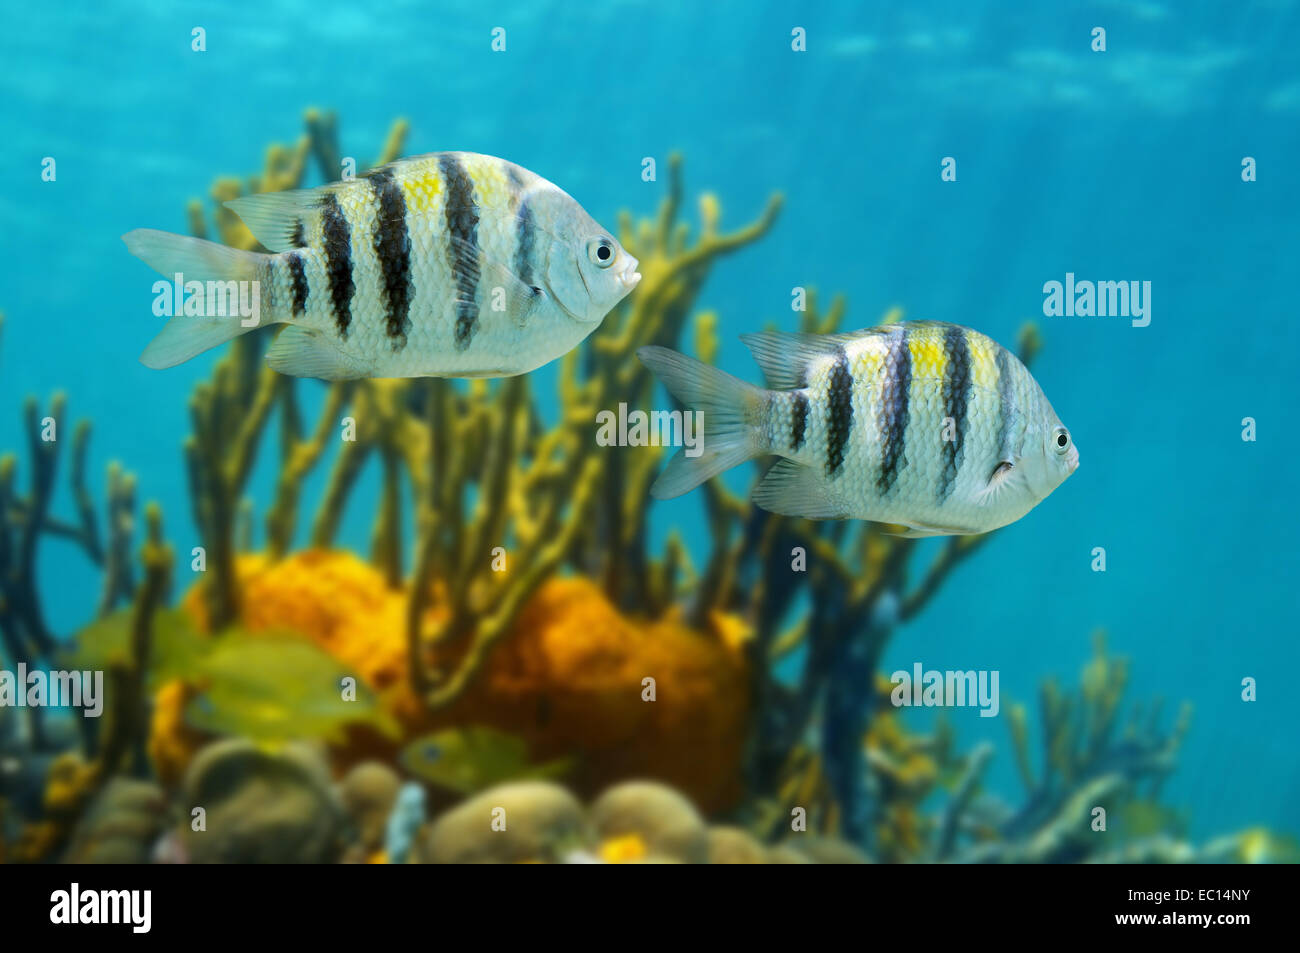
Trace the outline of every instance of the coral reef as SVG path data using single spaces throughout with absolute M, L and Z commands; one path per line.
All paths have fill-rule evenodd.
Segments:
M 1127 662 L 1107 654 L 1103 635 L 1096 635 L 1094 659 L 1085 667 L 1078 691 L 1064 694 L 1051 680 L 1042 686 L 1040 698 L 1041 768 L 1033 772 L 1027 715 L 1022 705 L 1013 706 L 1009 721 L 1016 762 L 1025 790 L 1025 803 L 1012 813 L 993 805 L 986 811 L 977 799 L 978 776 L 987 759 L 974 762 L 936 852 L 939 860 L 955 855 L 968 861 L 1069 862 L 1094 859 L 1119 850 L 1090 827 L 1091 811 L 1102 806 L 1110 817 L 1123 816 L 1125 807 L 1157 795 L 1161 782 L 1175 768 L 1177 751 L 1190 723 L 1191 709 L 1185 705 L 1170 729 L 1163 728 L 1159 704 L 1146 711 L 1136 707 L 1120 730 L 1120 718 L 1127 681 Z M 996 835 L 962 852 L 957 836 L 970 816 L 992 818 Z M 1135 838 L 1121 828 L 1122 851 L 1147 855 L 1166 832 Z
M 755 509 L 716 479 L 702 486 L 707 546 L 671 534 L 661 552 L 650 545 L 650 484 L 662 460 L 657 447 L 618 453 L 595 444 L 595 414 L 620 403 L 649 407 L 657 385 L 633 355 L 642 344 L 676 345 L 689 334 L 702 361 L 716 356 L 719 317 L 695 304 L 714 267 L 768 233 L 782 205 L 775 194 L 751 223 L 726 232 L 718 198 L 701 196 L 696 224 L 685 221 L 683 162 L 670 157 L 661 207 L 648 221 L 620 215 L 620 240 L 641 262 L 642 283 L 583 345 L 558 362 L 558 417 L 547 421 L 533 379 L 297 381 L 264 368 L 265 331 L 234 340 L 191 396 L 192 435 L 183 444 L 202 569 L 171 608 L 172 558 L 157 507 L 147 507 L 143 547 L 133 562 L 135 479 L 111 464 L 102 514 L 86 488 L 89 424 L 74 431 L 70 480 L 75 518 L 51 514 L 59 447 L 42 433 L 62 425 L 64 399 L 26 405 L 29 489 L 19 491 L 16 456 L 0 457 L 0 636 L 6 658 L 26 662 L 64 658 L 107 671 L 109 705 L 100 731 L 57 743 L 35 713 L 24 738 L 0 708 L 0 753 L 21 752 L 22 785 L 0 772 L 0 831 L 8 859 L 106 861 L 795 863 L 1260 860 L 1289 856 L 1290 846 L 1262 830 L 1194 846 L 1156 798 L 1188 724 L 1185 713 L 1168 729 L 1154 708 L 1120 719 L 1127 669 L 1100 646 L 1076 692 L 1043 685 L 1036 765 L 1027 711 L 1010 708 L 1010 748 L 1025 786 L 1022 803 L 1011 807 L 984 787 L 992 746 L 960 752 L 942 719 L 929 735 L 913 734 L 877 669 L 887 645 L 988 537 L 952 538 L 929 550 L 868 524 L 795 520 Z M 308 112 L 305 133 L 292 147 L 272 146 L 260 175 L 216 181 L 211 212 L 190 203 L 191 232 L 248 250 L 260 246 L 223 200 L 339 177 L 341 154 L 334 115 Z M 42 611 L 36 549 L 50 535 L 74 540 L 104 575 L 97 620 L 69 640 L 49 631 Z M 823 308 L 810 292 L 801 330 L 825 334 L 843 326 L 843 297 Z M 349 505 L 375 516 L 367 556 L 339 540 Z M 374 164 L 402 153 L 407 125 L 395 122 Z M 1102 805 L 1114 820 L 1110 836 L 1091 830 L 1089 812 Z M 1029 364 L 1041 343 L 1028 325 L 1017 344 Z M 378 471 L 378 498 L 366 500 L 367 470 Z M 257 480 L 258 462 L 274 456 L 271 480 Z M 806 556 L 807 572 L 790 568 L 795 552 Z
M 64 518 L 52 513 L 67 400 L 58 392 L 43 412 L 36 398 L 27 398 L 23 411 L 30 471 L 26 493 L 20 490 L 17 457 L 11 453 L 0 455 L 0 647 L 13 664 L 31 664 L 56 654 L 56 639 L 46 623 L 37 571 L 41 540 L 55 536 L 73 542 L 102 572 L 104 582 L 98 611 L 103 616 L 132 595 L 133 585 L 129 551 L 133 530 L 135 479 L 114 462 L 109 464 L 103 517 L 97 510 L 87 484 L 86 463 L 91 433 L 89 421 L 79 421 L 71 437 L 69 489 L 77 510 L 74 518 Z M 33 742 L 39 748 L 44 746 L 41 708 L 27 708 Z
M 521 733 L 545 757 L 578 744 L 584 751 L 580 787 L 589 791 L 643 766 L 687 788 L 712 808 L 736 802 L 740 791 L 739 758 L 749 700 L 737 655 L 727 638 L 739 625 L 719 612 L 689 627 L 672 608 L 675 580 L 672 562 L 656 567 L 645 551 L 644 502 L 655 459 L 647 454 L 631 473 L 622 455 L 605 452 L 590 439 L 596 411 L 619 399 L 650 398 L 652 379 L 631 356 L 647 340 L 674 341 L 715 261 L 760 237 L 774 222 L 779 198 L 749 227 L 723 234 L 717 199 L 703 198 L 698 240 L 677 219 L 681 201 L 681 160 L 671 158 L 669 195 L 655 224 L 622 220 L 623 241 L 642 263 L 639 293 L 609 316 L 586 352 L 568 354 L 561 364 L 561 420 L 548 430 L 539 425 L 526 377 L 498 382 L 372 381 L 330 385 L 311 438 L 302 439 L 296 381 L 260 369 L 258 338 L 229 352 L 194 396 L 195 435 L 187 442 L 196 514 L 208 557 L 200 608 L 193 597 L 186 602 L 206 630 L 284 628 L 306 635 L 356 668 L 411 730 L 475 720 Z M 234 514 L 267 425 L 278 406 L 282 464 L 266 519 L 268 547 L 260 557 L 235 554 Z M 373 574 L 353 556 L 330 551 L 349 495 L 373 450 L 383 472 L 372 551 Z M 308 155 L 316 157 L 326 178 L 337 150 L 331 121 L 313 115 L 308 137 L 293 150 L 272 149 L 265 174 L 246 183 L 249 190 L 300 185 Z M 291 553 L 302 484 L 326 456 L 326 444 L 343 415 L 356 421 L 356 440 L 343 442 L 333 461 L 305 552 Z M 646 706 L 641 698 L 641 679 L 650 674 L 674 688 L 686 707 Z M 403 569 L 403 486 L 414 501 L 417 557 L 408 578 Z M 254 247 L 244 227 L 223 210 L 215 217 L 222 241 L 239 247 Z M 218 201 L 241 193 L 241 183 L 221 179 L 212 192 Z M 404 613 L 404 647 L 394 652 L 392 612 Z M 565 568 L 579 571 L 600 585 L 554 578 Z M 400 147 L 404 126 L 397 125 L 380 161 Z M 192 211 L 195 234 L 207 232 L 200 210 Z
M 148 766 L 145 747 L 149 711 L 148 684 L 154 621 L 169 586 L 172 557 L 170 547 L 163 541 L 160 509 L 152 503 L 146 510 L 147 535 L 139 559 L 145 575 L 136 592 L 133 606 L 129 610 L 129 636 L 125 656 L 107 665 L 103 723 L 96 736 L 83 738 L 82 751 L 69 751 L 59 755 L 49 766 L 44 785 L 43 817 L 23 830 L 14 852 L 18 860 L 40 860 L 61 851 L 83 811 L 104 787 L 120 776 L 145 773 Z
M 231 347 L 218 363 L 211 381 L 198 385 L 190 402 L 194 433 L 185 445 L 195 520 L 203 540 L 209 566 L 205 594 L 214 626 L 220 630 L 237 617 L 239 593 L 233 574 L 241 502 L 261 439 L 274 411 L 279 410 L 281 469 L 274 500 L 267 514 L 267 530 L 271 554 L 283 554 L 294 537 L 297 503 L 303 478 L 319 458 L 350 387 L 342 384 L 332 387 L 319 423 L 310 437 L 304 438 L 295 382 L 268 369 L 260 360 L 266 336 L 248 336 Z M 338 152 L 332 119 L 308 114 L 309 131 L 292 149 L 273 145 L 268 151 L 263 172 L 242 183 L 237 179 L 221 178 L 212 187 L 216 236 L 223 244 L 242 249 L 261 248 L 245 225 L 223 203 L 242 195 L 296 188 L 303 184 L 308 155 L 316 156 L 326 182 L 339 178 Z M 400 154 L 406 123 L 398 123 L 375 164 L 382 164 Z M 189 211 L 192 234 L 208 238 L 208 225 L 199 202 L 192 202 Z M 336 471 L 336 480 L 348 481 L 362 461 L 346 454 Z

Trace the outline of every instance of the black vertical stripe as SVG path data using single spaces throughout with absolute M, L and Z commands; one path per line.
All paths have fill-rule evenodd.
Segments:
M 305 312 L 309 289 L 302 256 L 299 252 L 295 251 L 286 254 L 286 260 L 291 280 L 292 292 L 292 315 L 297 316 Z
M 523 194 L 524 188 L 524 183 L 518 166 L 513 163 L 503 160 L 501 162 L 507 177 L 510 189 L 512 207 Z
M 998 444 L 999 461 L 1014 462 L 1014 449 L 1011 445 L 1012 439 L 1012 429 L 1016 412 L 1013 384 L 1013 367 L 1011 354 L 1004 348 L 997 344 L 996 349 L 996 364 L 998 373 L 999 411 L 1000 418 Z
M 351 318 L 350 302 L 355 290 L 352 274 L 352 266 L 350 242 L 350 228 L 343 214 L 336 196 L 327 192 L 321 203 L 323 248 L 325 256 L 325 267 L 339 335 L 346 339 Z
M 907 328 L 903 328 L 887 337 L 887 348 L 877 418 L 877 424 L 882 448 L 880 473 L 877 480 L 878 491 L 883 495 L 892 488 L 900 472 L 907 464 L 904 454 L 905 441 L 909 415 L 909 393 L 911 378 L 911 359 L 907 339 Z
M 941 472 L 937 495 L 940 502 L 946 499 L 952 491 L 964 457 L 964 442 L 971 385 L 971 357 L 964 328 L 949 325 L 944 332 L 943 341 L 946 359 L 946 368 L 941 388 L 945 419 L 941 427 Z M 953 421 L 951 441 L 946 439 L 948 417 Z
M 801 390 L 793 392 L 792 422 L 791 429 L 791 448 L 796 451 L 802 447 L 806 434 L 806 427 L 809 411 L 809 400 L 805 392 Z
M 300 218 L 295 221 L 295 225 L 291 237 L 291 241 L 294 248 L 300 248 L 305 247 L 307 243 L 306 239 L 304 221 Z
M 852 379 L 845 350 L 841 347 L 836 350 L 827 391 L 827 420 L 826 472 L 828 477 L 834 477 L 842 466 L 850 436 L 853 416 L 852 397 Z
M 478 239 L 477 230 L 479 218 L 472 180 L 460 160 L 452 153 L 439 154 L 439 166 L 444 186 L 444 205 L 446 225 L 449 237 L 448 248 L 448 260 L 457 289 L 455 339 L 457 349 L 462 350 L 469 346 L 476 327 L 479 309 L 476 296 L 479 273 L 477 258 Z
M 391 168 L 385 167 L 370 173 L 369 180 L 375 195 L 377 207 L 373 239 L 374 249 L 381 268 L 381 290 L 386 312 L 386 334 L 391 340 L 395 351 L 405 346 L 410 325 L 409 313 L 412 287 L 412 275 L 410 265 L 410 239 L 407 222 L 404 196 Z
M 541 291 L 533 282 L 534 267 L 533 258 L 536 246 L 536 226 L 533 214 L 525 193 L 525 185 L 518 166 L 508 162 L 504 163 L 510 190 L 511 206 L 515 211 L 515 221 L 516 241 L 514 259 L 512 263 L 514 273 L 537 294 Z
M 522 199 L 516 214 L 516 247 L 514 265 L 515 274 L 527 285 L 534 288 L 532 259 L 535 241 L 535 228 L 532 215 L 527 200 Z

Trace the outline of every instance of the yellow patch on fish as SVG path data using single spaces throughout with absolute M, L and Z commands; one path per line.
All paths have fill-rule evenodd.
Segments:
M 494 160 L 476 162 L 466 166 L 467 172 L 473 182 L 480 205 L 487 208 L 511 208 L 516 204 L 518 197 L 516 188 L 511 183 L 501 162 Z
M 855 355 L 850 360 L 850 372 L 854 379 L 858 381 L 876 380 L 879 373 L 883 370 L 886 358 L 885 352 L 877 348 L 860 347 Z
M 970 355 L 971 375 L 974 386 L 996 392 L 1000 384 L 997 366 L 997 345 L 987 337 L 967 331 L 966 336 L 966 343 Z
M 408 212 L 419 213 L 429 213 L 439 211 L 445 186 L 435 164 L 430 164 L 427 171 L 400 176 L 398 183 L 402 191 Z
M 907 344 L 910 355 L 910 375 L 912 381 L 944 379 L 947 370 L 948 360 L 944 339 L 941 333 L 933 334 L 913 334 L 908 336 Z

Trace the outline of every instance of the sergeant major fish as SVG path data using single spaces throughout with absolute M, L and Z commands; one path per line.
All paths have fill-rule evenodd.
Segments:
M 509 161 L 471 153 L 445 152 L 395 161 L 357 178 L 312 189 L 245 196 L 226 202 L 271 254 L 238 250 L 205 240 L 142 228 L 122 236 L 131 252 L 169 279 L 179 273 L 188 281 L 257 281 L 262 322 L 286 324 L 267 353 L 267 364 L 283 374 L 330 379 L 373 377 L 493 377 L 521 375 L 575 348 L 639 282 L 638 262 L 565 191 Z M 176 316 L 141 354 L 141 362 L 154 369 L 174 366 L 252 329 L 235 318 Z
M 1015 356 L 979 331 L 940 322 L 906 322 L 825 336 L 768 332 L 741 336 L 768 378 L 769 389 L 758 388 L 665 347 L 642 347 L 637 355 L 686 406 L 704 411 L 703 453 L 693 458 L 679 452 L 651 488 L 657 498 L 677 497 L 717 474 L 761 453 L 782 456 L 753 492 L 753 503 L 772 512 L 807 518 L 853 518 L 902 525 L 909 537 L 984 533 L 1020 519 L 1077 469 L 1078 450 L 1035 379 Z

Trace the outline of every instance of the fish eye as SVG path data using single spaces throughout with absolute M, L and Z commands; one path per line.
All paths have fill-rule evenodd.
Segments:
M 599 267 L 606 268 L 613 263 L 615 256 L 615 246 L 611 239 L 603 237 L 588 243 L 588 254 L 591 261 Z
M 1057 428 L 1054 433 L 1054 445 L 1058 453 L 1063 453 L 1069 448 L 1070 442 L 1070 437 L 1068 431 L 1063 428 Z

